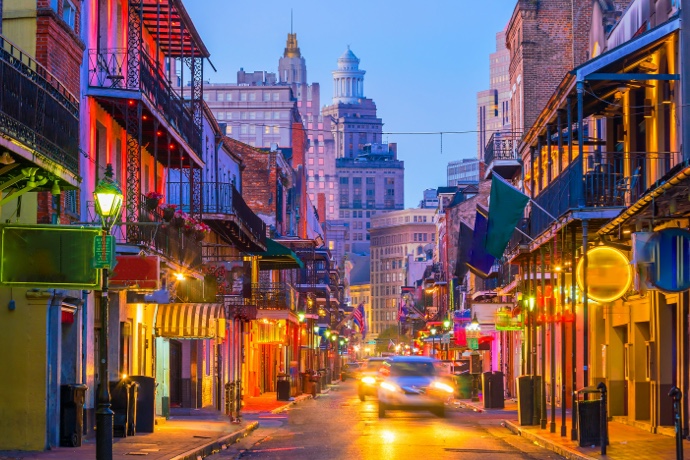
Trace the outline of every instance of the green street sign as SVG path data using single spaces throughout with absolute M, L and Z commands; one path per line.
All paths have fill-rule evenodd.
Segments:
M 376 344 L 376 340 L 371 340 L 366 343 L 370 345 L 374 345 Z
M 111 235 L 106 235 L 104 243 L 102 235 L 97 235 L 94 240 L 94 268 L 99 269 L 108 269 L 113 268 L 115 260 L 115 238 Z

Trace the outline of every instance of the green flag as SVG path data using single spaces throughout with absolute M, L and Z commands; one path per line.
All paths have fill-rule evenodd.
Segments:
M 523 216 L 524 210 L 530 198 L 505 181 L 494 173 L 492 177 L 492 182 L 490 196 L 488 224 L 488 228 L 486 240 L 486 251 L 490 254 L 498 259 L 502 257 L 505 249 L 518 223 Z

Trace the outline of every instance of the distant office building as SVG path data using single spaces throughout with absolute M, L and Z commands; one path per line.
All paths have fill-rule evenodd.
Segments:
M 424 190 L 423 194 L 423 198 L 419 206 L 420 208 L 433 209 L 437 209 L 439 201 L 438 198 L 437 189 L 431 188 L 433 189 L 428 189 Z
M 356 158 L 340 158 L 336 160 L 336 168 L 339 181 L 339 201 L 340 219 L 348 223 L 348 231 L 345 236 L 344 248 L 345 252 L 368 252 L 370 221 L 373 216 L 390 211 L 404 209 L 404 162 L 397 159 L 397 144 L 390 144 L 377 144 L 364 146 L 362 153 Z
M 477 158 L 483 161 L 485 147 L 494 131 L 511 131 L 510 108 L 510 80 L 509 76 L 510 54 L 506 47 L 505 40 L 506 30 L 496 33 L 496 51 L 490 54 L 490 85 L 488 90 L 484 90 L 477 93 L 477 128 L 478 132 L 477 147 Z
M 378 118 L 376 104 L 364 96 L 363 88 L 365 71 L 359 69 L 360 61 L 349 48 L 339 57 L 337 70 L 333 71 L 333 99 L 331 105 L 323 108 L 322 115 L 332 134 L 327 149 L 335 155 L 338 196 L 338 218 L 346 222 L 347 228 L 344 244 L 344 252 L 369 252 L 369 231 L 371 217 L 382 212 L 404 209 L 404 163 L 397 159 L 397 145 L 381 143 L 383 120 Z
M 281 148 L 290 148 L 292 144 L 292 124 L 300 121 L 297 103 L 290 86 L 279 86 L 275 84 L 275 74 L 264 72 L 247 73 L 240 68 L 237 84 L 219 83 L 206 83 L 204 90 L 204 98 L 218 122 L 226 124 L 226 135 L 251 146 L 268 148 L 275 144 Z
M 371 220 L 371 281 L 372 315 L 371 332 L 376 335 L 388 327 L 398 325 L 398 306 L 401 296 L 401 286 L 411 285 L 408 275 L 410 261 L 431 263 L 431 259 L 436 236 L 435 209 L 422 209 L 418 208 L 395 211 L 375 216 Z
M 449 162 L 447 166 L 447 185 L 450 186 L 463 185 L 475 183 L 478 183 L 482 177 L 483 173 L 482 161 L 475 159 L 463 159 Z

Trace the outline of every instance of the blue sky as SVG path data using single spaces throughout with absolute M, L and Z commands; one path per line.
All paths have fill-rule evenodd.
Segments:
M 287 2 L 278 0 L 247 1 L 209 0 L 185 0 L 185 5 L 209 51 L 217 72 L 206 65 L 205 79 L 215 82 L 236 82 L 236 72 L 242 67 L 247 71 L 263 70 L 276 72 L 290 26 L 290 10 L 293 9 L 293 29 L 297 36 L 302 55 L 306 59 L 308 81 L 321 83 L 322 105 L 330 104 L 332 91 L 331 71 L 335 69 L 337 59 L 349 45 L 361 61 L 360 68 L 365 70 L 364 95 L 374 100 L 384 124 L 384 132 L 396 133 L 409 132 L 476 131 L 476 93 L 489 87 L 489 54 L 495 50 L 495 34 L 506 25 L 517 0 L 429 0 L 425 2 L 406 0 L 351 0 L 340 2 L 316 0 Z M 398 143 L 399 158 L 405 161 L 405 207 L 416 207 L 421 199 L 423 189 L 446 185 L 446 166 L 449 161 L 476 156 L 476 133 L 443 135 L 442 152 L 440 135 L 384 135 L 384 141 Z

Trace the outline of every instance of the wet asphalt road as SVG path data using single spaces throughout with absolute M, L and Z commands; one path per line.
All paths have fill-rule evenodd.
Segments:
M 322 459 L 326 460 L 351 459 L 394 460 L 413 459 L 426 460 L 450 458 L 455 459 L 560 459 L 561 457 L 509 432 L 501 423 L 505 416 L 500 413 L 485 412 L 481 413 L 452 406 L 448 408 L 446 418 L 439 418 L 427 412 L 388 412 L 386 418 L 379 420 L 375 398 L 361 403 L 356 394 L 356 381 L 348 381 L 332 387 L 332 392 L 294 406 L 284 414 L 245 417 L 245 421 L 258 418 L 260 426 L 251 435 L 225 450 L 206 458 L 214 460 L 223 459 Z

